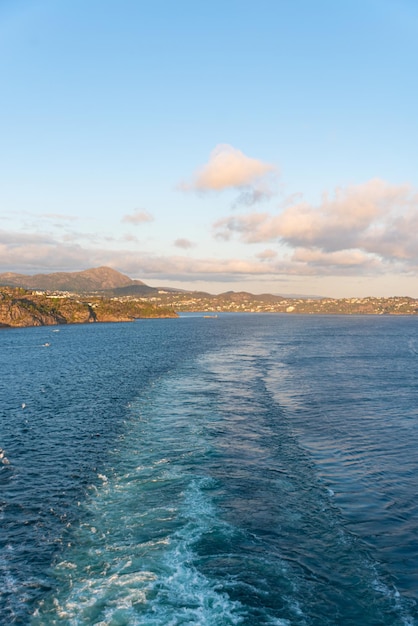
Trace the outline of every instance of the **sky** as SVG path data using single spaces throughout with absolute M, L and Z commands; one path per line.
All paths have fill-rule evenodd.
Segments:
M 169 286 L 219 293 L 229 290 L 333 297 L 418 296 L 418 2 L 409 0 L 152 0 L 0 0 L 0 272 L 45 273 L 108 266 L 153 286 Z

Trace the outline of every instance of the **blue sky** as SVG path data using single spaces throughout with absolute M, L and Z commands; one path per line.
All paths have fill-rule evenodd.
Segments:
M 417 112 L 418 4 L 413 0 L 239 0 L 200 2 L 185 0 L 0 0 L 0 270 L 26 273 L 81 270 L 105 264 L 150 284 L 219 292 L 231 289 L 257 292 L 316 294 L 336 297 L 407 295 L 418 297 L 418 116 Z

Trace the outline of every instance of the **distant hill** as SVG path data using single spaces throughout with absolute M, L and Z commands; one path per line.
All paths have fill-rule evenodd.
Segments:
M 117 297 L 128 296 L 133 296 L 131 297 L 140 296 L 149 296 L 153 294 L 158 292 L 158 289 L 149 286 L 145 284 L 140 281 L 135 281 L 135 282 L 121 287 L 117 287 L 110 289 L 106 290 L 106 295 Z
M 132 288 L 136 290 L 144 289 L 144 291 L 153 289 L 146 286 L 142 281 L 134 280 L 119 272 L 108 267 L 99 267 L 77 272 L 60 272 L 56 273 L 28 275 L 13 273 L 6 273 L 0 274 L 0 285 L 47 291 L 89 292 L 104 291 Z
M 228 302 L 246 302 L 250 300 L 254 302 L 257 301 L 274 303 L 283 301 L 285 297 L 265 293 L 256 295 L 249 292 L 242 291 L 238 292 L 232 291 L 228 291 L 220 294 L 215 297 L 221 301 Z

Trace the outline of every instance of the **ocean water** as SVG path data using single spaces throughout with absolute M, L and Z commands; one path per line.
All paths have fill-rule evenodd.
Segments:
M 418 618 L 418 317 L 352 317 L 225 314 L 214 320 L 191 314 L 172 320 L 143 320 L 133 323 L 2 330 L 0 334 L 0 624 L 32 625 L 169 626 L 275 625 L 280 626 L 414 626 Z

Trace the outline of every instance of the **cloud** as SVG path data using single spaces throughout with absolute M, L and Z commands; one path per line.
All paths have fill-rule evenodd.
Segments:
M 305 203 L 297 204 L 288 208 L 270 223 L 270 231 L 293 245 L 302 245 L 311 244 L 329 251 L 346 248 L 358 247 L 359 241 L 372 228 L 379 223 L 388 225 L 389 216 L 399 208 L 408 206 L 410 190 L 405 186 L 394 186 L 378 179 L 374 179 L 363 184 L 346 188 L 337 188 L 333 197 L 324 194 L 320 206 L 314 207 Z
M 23 210 L 21 211 L 9 211 L 9 216 L 15 218 L 18 216 L 28 217 L 47 220 L 51 220 L 70 221 L 75 221 L 79 219 L 79 217 L 72 215 L 60 213 L 48 213 L 50 212 L 43 213 L 39 213 L 31 211 Z M 3 219 L 10 219 L 3 214 L 1 217 Z
M 276 258 L 278 254 L 277 251 L 275 251 L 271 249 L 265 249 L 256 255 L 256 257 L 263 261 L 269 261 L 272 259 Z
M 204 192 L 213 191 L 221 191 L 227 189 L 243 189 L 255 186 L 257 190 L 260 184 L 267 179 L 265 178 L 277 170 L 274 166 L 257 159 L 249 157 L 239 150 L 227 144 L 218 144 L 210 155 L 209 161 L 199 170 L 195 174 L 190 183 L 181 183 L 180 188 L 185 191 L 200 191 Z M 251 194 L 247 199 L 251 199 Z M 267 187 L 264 192 L 267 193 Z
M 52 271 L 79 269 L 84 269 L 90 266 L 91 252 L 78 244 L 66 245 L 49 238 L 35 235 L 22 237 L 18 235 L 9 237 L 1 236 L 0 241 L 0 265 L 1 271 L 25 272 Z
M 243 259 L 195 258 L 191 264 L 188 256 L 174 256 L 141 255 L 125 255 L 124 259 L 118 257 L 118 265 L 122 263 L 126 272 L 131 275 L 171 280 L 196 281 L 204 280 L 209 281 L 214 280 L 224 282 L 230 282 L 238 279 L 245 280 L 249 277 L 269 275 L 275 275 L 279 266 L 266 266 L 263 262 L 249 259 Z M 283 265 L 280 269 L 281 273 L 290 273 L 290 267 Z
M 76 216 L 71 215 L 56 213 L 43 213 L 39 215 L 40 218 L 44 218 L 50 220 L 51 220 L 74 221 L 78 219 L 80 219 Z
M 184 249 L 189 249 L 195 246 L 193 242 L 186 238 L 179 238 L 174 241 L 174 246 Z
M 341 273 L 341 271 L 364 271 L 365 268 L 379 272 L 381 267 L 380 261 L 378 257 L 369 255 L 361 250 L 346 250 L 331 252 L 325 252 L 318 250 L 303 248 L 296 249 L 291 258 L 292 261 L 306 264 L 312 268 L 316 268 L 319 273 Z
M 269 224 L 271 218 L 268 213 L 253 213 L 248 215 L 224 218 L 216 221 L 213 226 L 215 238 L 229 241 L 233 235 L 237 233 L 244 242 L 249 243 L 268 241 L 275 241 L 277 237 L 265 237 L 259 232 L 263 230 L 265 224 Z
M 139 241 L 137 237 L 136 236 L 129 233 L 124 235 L 123 235 L 122 239 L 123 241 L 136 243 Z
M 0 230 L 0 245 L 8 246 L 10 250 L 14 248 L 21 249 L 21 247 L 33 245 L 46 245 L 55 243 L 55 239 L 49 234 L 30 233 L 15 232 L 11 231 Z
M 277 215 L 257 212 L 245 215 L 229 217 L 218 221 L 214 224 L 215 236 L 226 241 L 235 235 L 245 243 L 256 243 L 279 242 L 296 251 L 293 260 L 317 267 L 321 265 L 353 267 L 376 267 L 376 258 L 380 259 L 380 263 L 403 263 L 406 270 L 407 265 L 414 266 L 418 263 L 418 194 L 408 185 L 391 185 L 379 179 L 373 179 L 361 185 L 337 188 L 333 195 L 324 194 L 320 203 L 316 207 L 308 203 L 299 202 L 290 206 Z
M 269 188 L 265 187 L 264 189 L 259 188 L 246 190 L 241 192 L 232 205 L 233 209 L 241 206 L 245 206 L 250 207 L 265 201 L 269 200 L 273 194 Z
M 249 277 L 269 275 L 275 275 L 277 271 L 291 273 L 291 267 L 284 264 L 274 265 L 258 260 L 235 258 L 194 258 L 192 264 L 189 256 L 173 255 L 160 255 L 123 249 L 112 249 L 71 242 L 66 242 L 61 239 L 43 236 L 0 231 L 0 272 L 10 271 L 28 273 L 58 271 L 74 271 L 103 265 L 113 267 L 134 277 L 149 279 L 186 280 L 190 281 L 211 280 L 225 282 L 237 279 L 245 280 Z
M 363 184 L 337 188 L 333 193 L 323 195 L 320 202 L 315 205 L 294 198 L 294 203 L 274 213 L 255 211 L 218 220 L 214 225 L 215 236 L 225 240 L 236 238 L 247 244 L 255 244 L 254 256 L 244 254 L 242 258 L 198 258 L 189 252 L 172 256 L 143 252 L 132 245 L 126 250 L 126 241 L 134 244 L 135 238 L 111 238 L 111 246 L 106 246 L 105 238 L 90 234 L 67 233 L 62 236 L 48 234 L 0 231 L 0 271 L 47 271 L 51 269 L 67 271 L 103 265 L 108 265 L 137 278 L 171 280 L 244 281 L 256 276 L 263 280 L 263 276 L 278 278 L 294 276 L 318 277 L 323 276 L 382 276 L 386 274 L 412 276 L 418 271 L 418 193 L 409 185 L 392 185 L 377 178 Z M 178 238 L 173 243 L 178 248 L 188 252 L 195 244 L 186 238 Z M 126 216 L 132 219 L 142 213 L 138 210 L 134 215 Z
M 122 222 L 133 224 L 135 225 L 147 222 L 152 222 L 154 219 L 152 215 L 146 210 L 138 209 L 134 213 L 125 215 L 122 219 Z

